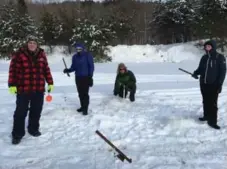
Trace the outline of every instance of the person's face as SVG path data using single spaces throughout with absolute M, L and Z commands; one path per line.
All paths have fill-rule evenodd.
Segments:
M 77 53 L 80 53 L 83 49 L 81 47 L 77 47 L 76 50 Z
M 119 68 L 119 72 L 122 74 L 124 74 L 126 70 L 124 69 L 126 68 Z
M 37 42 L 33 41 L 29 41 L 28 44 L 28 50 L 32 51 L 32 52 L 36 51 L 38 44 L 37 46 Z
M 206 51 L 210 51 L 212 48 L 212 46 L 210 45 L 206 45 L 205 48 Z

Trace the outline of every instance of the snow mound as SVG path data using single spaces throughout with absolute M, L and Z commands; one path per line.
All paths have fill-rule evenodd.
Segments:
M 52 48 L 52 52 L 51 52 L 49 47 L 45 46 L 42 46 L 42 47 L 45 51 L 47 55 L 49 64 L 54 64 L 61 63 L 62 65 L 62 58 L 67 58 L 67 61 L 70 57 L 71 58 L 69 54 L 67 54 L 66 50 L 67 52 L 67 50 L 65 46 L 56 46 Z
M 188 60 L 194 61 L 200 59 L 201 56 L 203 52 L 202 50 L 197 48 L 197 47 L 190 43 L 185 43 L 187 44 L 164 45 L 159 45 L 155 46 L 149 45 L 134 45 L 130 46 L 124 45 L 119 45 L 114 47 L 110 47 L 110 52 L 107 54 L 112 57 L 112 61 L 115 62 L 138 62 L 136 63 L 143 62 L 179 62 L 183 61 Z
M 189 43 L 176 44 L 166 45 L 131 45 L 133 46 L 124 45 L 110 46 L 108 51 L 107 54 L 112 58 L 112 62 L 129 62 L 133 63 L 148 62 L 146 63 L 155 62 L 165 62 L 178 63 L 184 61 L 198 61 L 203 54 L 205 52 L 195 46 L 195 42 L 191 42 Z M 67 47 L 63 46 L 56 46 L 52 48 L 52 52 L 50 52 L 50 48 L 47 46 L 42 46 L 46 53 L 47 54 L 49 63 L 54 65 L 59 64 L 63 65 L 62 64 L 62 58 L 65 58 L 67 64 L 71 64 L 71 60 L 72 56 L 75 53 L 69 54 L 68 55 L 68 51 Z M 8 64 L 10 60 L 0 60 L 0 64 Z

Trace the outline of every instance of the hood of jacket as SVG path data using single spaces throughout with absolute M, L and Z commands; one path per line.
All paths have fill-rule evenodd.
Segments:
M 75 43 L 74 46 L 76 48 L 82 48 L 84 52 L 85 48 L 85 45 L 82 43 Z
M 212 53 L 216 53 L 217 47 L 216 41 L 212 40 L 210 40 L 204 43 L 204 50 L 206 45 L 211 45 L 212 47 L 211 51 L 209 52 Z M 206 53 L 207 53 L 207 52 L 205 49 Z

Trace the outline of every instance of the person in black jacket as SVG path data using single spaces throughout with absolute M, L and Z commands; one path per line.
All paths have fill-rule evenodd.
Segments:
M 128 70 L 124 63 L 120 63 L 118 66 L 117 71 L 117 75 L 115 81 L 114 90 L 114 94 L 115 96 L 119 95 L 119 97 L 126 98 L 126 97 L 129 91 L 130 93 L 129 98 L 131 102 L 133 102 L 135 101 L 136 85 L 136 79 L 132 71 Z
M 198 75 L 200 75 L 200 87 L 203 100 L 203 117 L 198 118 L 201 121 L 208 121 L 208 125 L 216 129 L 220 129 L 220 126 L 217 125 L 217 120 L 218 106 L 217 108 L 218 103 L 217 103 L 219 92 L 220 94 L 222 90 L 222 86 L 225 79 L 226 73 L 226 60 L 224 56 L 216 51 L 216 42 L 212 40 L 205 42 L 204 47 L 206 53 L 201 59 L 198 67 L 194 72 L 192 76 L 193 77 L 197 79 L 198 79 Z

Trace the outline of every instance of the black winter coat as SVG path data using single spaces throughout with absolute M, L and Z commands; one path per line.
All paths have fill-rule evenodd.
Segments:
M 200 75 L 200 83 L 203 84 L 211 84 L 219 86 L 222 86 L 225 79 L 226 73 L 226 60 L 224 56 L 216 51 L 216 43 L 213 41 L 209 41 L 205 43 L 204 46 L 208 44 L 212 46 L 212 50 L 204 55 L 201 59 L 198 68 L 194 71 L 194 75 Z

